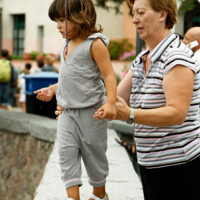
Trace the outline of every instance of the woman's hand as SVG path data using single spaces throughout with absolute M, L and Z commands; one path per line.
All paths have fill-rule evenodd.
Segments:
M 62 112 L 66 110 L 66 109 L 57 104 L 56 110 L 57 109 L 55 112 L 55 115 L 57 115 L 56 119 L 58 120 L 60 114 L 61 116 Z
M 116 114 L 115 118 L 110 119 L 112 120 L 114 119 L 119 120 L 128 121 L 130 114 L 130 108 L 126 103 L 121 97 L 117 96 L 116 104 L 115 106 L 116 110 Z M 100 112 L 96 112 L 94 116 L 93 117 L 97 119 L 103 119 L 103 117 L 102 117 L 104 113 L 101 109 L 100 111 L 101 107 L 98 111 Z
M 115 119 L 118 120 L 128 121 L 130 114 L 130 108 L 126 103 L 121 97 L 117 96 L 116 107 L 116 115 Z

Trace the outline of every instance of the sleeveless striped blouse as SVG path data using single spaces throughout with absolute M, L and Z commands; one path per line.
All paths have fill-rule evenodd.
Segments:
M 166 74 L 176 65 L 182 65 L 187 67 L 194 71 L 195 76 L 192 99 L 187 116 L 183 124 L 167 127 L 154 127 L 143 125 L 135 124 L 135 139 L 137 146 L 137 155 L 139 164 L 148 168 L 156 168 L 180 164 L 182 164 L 190 161 L 200 154 L 200 134 L 199 111 L 200 87 L 200 67 L 197 62 L 192 51 L 185 45 L 179 41 L 179 36 L 172 34 L 167 37 L 149 54 L 149 49 L 139 54 L 131 67 L 131 71 L 133 72 L 132 85 L 132 89 L 130 99 L 130 104 L 132 108 L 141 109 L 152 109 L 166 106 L 166 101 L 163 89 L 163 80 Z M 151 60 L 151 65 L 148 73 L 145 78 L 144 61 L 148 53 Z

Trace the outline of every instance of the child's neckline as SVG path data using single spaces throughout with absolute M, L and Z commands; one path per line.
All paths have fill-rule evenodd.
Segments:
M 83 44 L 87 39 L 85 40 L 75 47 L 70 54 L 69 53 L 65 59 L 65 51 L 67 44 L 65 46 L 63 50 L 63 57 L 65 61 L 69 58 L 72 53 L 73 55 L 73 52 Z M 69 44 L 70 42 L 72 40 L 69 40 Z

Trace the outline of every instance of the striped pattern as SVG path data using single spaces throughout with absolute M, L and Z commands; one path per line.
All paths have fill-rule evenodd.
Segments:
M 131 107 L 139 109 L 152 109 L 166 106 L 166 101 L 162 85 L 163 83 L 163 79 L 168 72 L 176 65 L 183 65 L 189 68 L 195 72 L 195 78 L 194 82 L 193 95 L 188 113 L 184 123 L 183 124 L 169 127 L 153 127 L 135 124 L 135 140 L 137 144 L 138 160 L 139 164 L 150 168 L 154 168 L 175 165 L 187 162 L 197 157 L 200 153 L 200 134 L 199 111 L 200 87 L 200 67 L 197 62 L 192 51 L 182 43 L 180 43 L 177 35 L 173 34 L 163 40 L 153 51 L 149 53 L 149 49 L 139 54 L 133 63 L 131 69 L 133 73 L 132 84 L 133 85 L 130 100 Z M 146 77 L 143 63 L 148 53 L 151 60 L 151 64 L 150 69 Z

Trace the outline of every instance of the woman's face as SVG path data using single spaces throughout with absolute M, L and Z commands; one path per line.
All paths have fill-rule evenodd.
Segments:
M 157 36 L 159 28 L 160 28 L 160 23 L 159 21 L 161 16 L 160 12 L 157 12 L 153 10 L 150 4 L 149 0 L 135 0 L 133 7 L 133 21 L 132 21 L 135 25 L 141 39 L 142 39 L 145 41 L 151 40 L 155 37 Z

